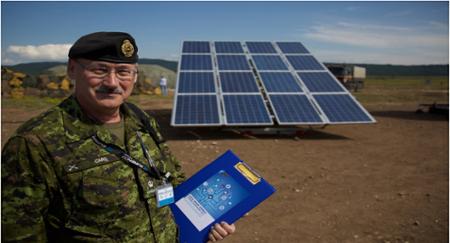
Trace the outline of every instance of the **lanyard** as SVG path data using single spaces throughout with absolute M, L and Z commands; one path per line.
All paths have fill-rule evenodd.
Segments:
M 150 160 L 146 157 L 149 156 L 147 149 L 143 149 L 144 150 L 144 154 L 148 161 L 152 169 L 151 169 L 147 166 L 140 163 L 125 152 L 122 149 L 115 145 L 109 144 L 107 144 L 102 141 L 95 135 L 91 137 L 95 143 L 110 153 L 117 155 L 119 157 L 126 162 L 131 165 L 139 168 L 149 174 L 149 175 L 158 179 L 162 179 L 159 171 L 153 161 L 150 156 Z M 142 142 L 142 140 L 140 140 L 142 148 L 146 148 L 145 147 Z M 140 139 L 140 135 L 139 138 Z
M 165 178 L 161 177 L 160 173 L 155 164 L 149 153 L 149 152 L 142 139 L 141 134 L 138 130 L 137 132 L 137 136 L 139 140 L 141 147 L 144 153 L 144 157 L 145 157 L 150 167 L 154 169 L 158 177 L 159 178 L 163 178 L 163 179 L 165 183 Z

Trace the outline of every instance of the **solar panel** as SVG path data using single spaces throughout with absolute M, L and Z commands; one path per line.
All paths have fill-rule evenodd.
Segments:
M 219 70 L 250 70 L 250 68 L 249 64 L 245 55 L 217 55 L 218 67 Z
M 240 42 L 228 42 L 218 41 L 216 42 L 215 43 L 215 47 L 216 53 L 244 53 L 244 51 L 242 47 Z
M 309 53 L 307 49 L 299 42 L 277 42 L 278 47 L 280 48 L 283 53 L 288 54 L 304 54 Z
M 325 70 L 325 69 L 313 56 L 297 55 L 286 55 L 287 58 L 295 70 Z
M 214 77 L 212 72 L 181 72 L 178 81 L 178 93 L 216 93 Z
M 227 125 L 272 125 L 273 123 L 271 118 L 265 105 L 261 95 L 223 95 L 225 118 Z
M 376 122 L 373 118 L 322 64 L 308 50 L 302 43 L 289 41 L 184 41 L 179 64 L 174 106 L 171 123 L 176 126 L 270 126 L 275 122 L 279 125 L 307 125 L 361 123 L 369 123 Z
M 209 55 L 182 55 L 181 64 L 181 70 L 213 70 L 211 56 Z
M 279 124 L 295 124 L 302 123 L 306 124 L 311 123 L 322 124 L 323 122 L 317 112 L 314 108 L 312 104 L 305 95 L 280 95 L 269 95 L 269 98 Z
M 227 93 L 254 92 L 259 93 L 259 89 L 256 82 L 252 72 L 220 72 L 220 80 L 222 92 Z
M 258 70 L 288 70 L 288 68 L 281 58 L 280 56 L 272 55 L 252 55 L 252 59 L 253 59 Z
M 183 44 L 182 52 L 185 53 L 210 53 L 210 45 L 208 41 L 185 41 Z
M 219 125 L 221 124 L 219 116 L 219 112 L 217 100 L 217 95 L 179 95 L 176 97 L 175 112 L 174 120 L 173 124 L 180 125 Z
M 343 123 L 368 122 L 372 122 L 372 120 L 369 116 L 367 112 L 355 102 L 356 101 L 346 94 L 338 94 L 334 95 L 314 95 L 315 100 L 317 101 L 321 108 L 328 118 L 332 123 Z
M 273 46 L 271 42 L 246 42 L 247 47 L 250 53 L 275 53 L 277 52 Z
M 310 92 L 345 92 L 341 85 L 338 84 L 336 80 L 332 77 L 330 73 L 326 72 L 300 72 L 296 73 L 298 74 L 303 82 L 308 88 Z
M 300 86 L 290 72 L 259 72 L 260 76 L 265 88 L 267 92 L 302 92 L 302 90 Z

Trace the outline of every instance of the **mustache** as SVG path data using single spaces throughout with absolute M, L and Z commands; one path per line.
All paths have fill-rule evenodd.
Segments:
M 124 92 L 124 90 L 122 88 L 118 87 L 114 88 L 110 88 L 105 86 L 101 86 L 93 90 L 97 93 L 110 94 L 123 94 Z

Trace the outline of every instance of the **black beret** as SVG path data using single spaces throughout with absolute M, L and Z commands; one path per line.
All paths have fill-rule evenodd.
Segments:
M 118 63 L 135 63 L 138 61 L 137 48 L 134 38 L 130 34 L 122 32 L 96 32 L 80 37 L 73 45 L 69 51 L 69 58 L 75 59 L 76 58 L 81 58 Z

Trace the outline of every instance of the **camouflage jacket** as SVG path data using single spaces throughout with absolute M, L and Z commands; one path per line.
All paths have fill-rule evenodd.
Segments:
M 185 179 L 180 170 L 180 165 L 169 152 L 166 144 L 162 143 L 159 149 L 138 118 L 126 105 L 122 105 L 121 111 L 125 126 L 125 145 L 120 145 L 118 138 L 100 125 L 95 123 L 82 113 L 75 98 L 70 97 L 57 106 L 22 125 L 4 146 L 2 153 L 1 175 L 2 179 L 2 241 L 53 242 L 177 242 L 177 228 L 169 207 L 156 208 L 154 188 L 162 184 L 161 180 L 153 178 L 143 171 L 133 167 L 98 146 L 91 137 L 96 134 L 102 141 L 119 146 L 136 160 L 146 164 L 141 145 L 137 139 L 137 131 L 141 132 L 143 140 L 160 171 L 172 173 L 171 182 L 175 186 Z M 156 130 L 158 126 L 154 119 L 149 118 L 150 123 Z M 147 212 L 144 201 L 149 203 L 149 212 Z

